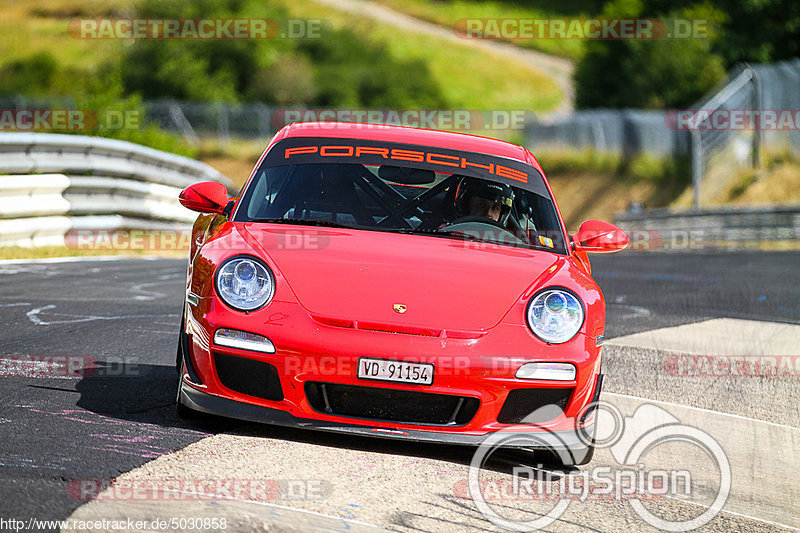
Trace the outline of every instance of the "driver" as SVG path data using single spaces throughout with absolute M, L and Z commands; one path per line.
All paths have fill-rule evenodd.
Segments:
M 455 206 L 457 217 L 474 216 L 487 217 L 505 226 L 510 214 L 514 196 L 511 187 L 505 184 L 464 176 L 461 180 L 456 191 Z

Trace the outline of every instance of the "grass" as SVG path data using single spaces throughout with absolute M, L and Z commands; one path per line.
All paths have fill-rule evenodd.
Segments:
M 765 164 L 763 169 L 741 171 L 737 178 L 736 185 L 726 199 L 728 203 L 741 204 L 780 203 L 800 203 L 800 159 L 782 154 L 768 154 L 764 156 Z
M 197 159 L 213 167 L 232 179 L 237 188 L 243 186 L 266 146 L 268 139 L 254 141 L 250 140 L 233 140 L 225 146 L 221 145 L 217 139 L 203 139 L 198 149 Z
M 73 67 L 84 69 L 97 67 L 119 53 L 125 43 L 121 41 L 100 39 L 78 39 L 69 36 L 67 25 L 70 19 L 76 17 L 93 17 L 117 15 L 130 8 L 131 2 L 124 0 L 81 0 L 77 1 L 61 0 L 0 0 L 0 49 L 4 51 L 0 57 L 0 65 L 31 56 L 39 52 L 51 52 L 62 67 Z
M 175 250 L 171 251 L 133 250 L 78 250 L 64 246 L 46 246 L 34 247 L 0 246 L 0 260 L 31 259 L 40 259 L 70 257 L 87 257 L 120 256 L 142 257 L 151 256 L 183 258 L 187 256 L 188 251 Z
M 520 67 L 517 62 L 494 54 L 422 34 L 403 33 L 394 26 L 365 17 L 350 14 L 318 4 L 310 0 L 278 0 L 294 18 L 326 19 L 334 28 L 346 28 L 363 38 L 384 44 L 394 56 L 409 59 L 421 59 L 425 61 L 446 100 L 456 109 L 530 110 L 543 111 L 554 109 L 562 99 L 562 93 L 554 81 L 542 72 Z
M 565 2 L 542 0 L 527 3 L 496 0 L 455 0 L 444 2 L 437 0 L 377 0 L 378 2 L 408 15 L 451 29 L 458 20 L 465 19 L 511 19 L 538 20 L 554 18 L 587 18 L 599 15 L 599 10 L 602 6 L 588 1 L 572 0 Z M 580 58 L 584 52 L 584 41 L 579 39 L 512 39 L 511 43 L 524 48 L 529 48 L 575 60 Z
M 575 230 L 582 220 L 595 219 L 613 221 L 615 214 L 626 210 L 631 203 L 637 202 L 648 208 L 666 206 L 681 195 L 688 185 L 688 162 L 665 159 L 642 155 L 627 159 L 618 155 L 587 150 L 545 149 L 534 153 L 546 174 L 567 227 Z
M 592 171 L 609 172 L 615 172 L 619 168 L 621 159 L 618 155 L 591 150 L 545 149 L 541 151 L 533 150 L 534 154 L 547 175 L 574 172 L 588 172 Z
M 427 64 L 446 99 L 455 109 L 481 109 L 545 111 L 554 109 L 562 99 L 562 94 L 555 82 L 544 73 L 520 66 L 514 61 L 469 47 L 424 35 L 405 33 L 391 25 L 377 22 L 369 18 L 356 16 L 306 0 L 275 0 L 285 7 L 292 17 L 326 20 L 338 28 L 347 28 L 369 41 L 382 42 L 395 57 L 423 59 Z M 71 18 L 103 16 L 118 17 L 130 12 L 133 2 L 122 0 L 101 1 L 97 0 L 0 0 L 0 65 L 28 57 L 42 51 L 49 51 L 62 67 L 76 67 L 84 70 L 98 67 L 119 53 L 126 45 L 126 41 L 109 39 L 76 39 L 69 35 L 67 26 Z
M 708 207 L 728 205 L 800 204 L 800 157 L 792 156 L 789 151 L 767 151 L 762 154 L 762 164 L 760 168 L 754 169 L 736 162 L 734 157 L 717 159 L 715 166 L 705 173 L 701 188 L 701 204 Z M 687 208 L 693 205 L 693 191 L 690 187 L 669 205 L 678 208 Z

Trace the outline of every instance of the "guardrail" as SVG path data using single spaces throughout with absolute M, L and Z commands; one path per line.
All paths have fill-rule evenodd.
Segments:
M 188 228 L 197 215 L 179 205 L 177 198 L 180 191 L 190 184 L 201 181 L 219 181 L 230 188 L 232 184 L 229 178 L 204 163 L 119 140 L 70 135 L 30 133 L 0 133 L 0 175 L 0 185 L 0 245 L 37 246 L 41 245 L 64 244 L 64 237 L 70 230 L 129 229 L 160 230 Z
M 632 213 L 617 214 L 614 222 L 630 235 L 632 249 L 636 249 L 715 248 L 756 248 L 775 245 L 795 248 L 800 247 L 800 205 L 778 205 L 766 207 L 730 207 L 713 209 L 677 211 L 669 209 L 655 209 Z

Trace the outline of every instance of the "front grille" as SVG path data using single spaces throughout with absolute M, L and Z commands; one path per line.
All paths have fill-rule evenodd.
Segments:
M 271 364 L 248 358 L 228 355 L 214 352 L 214 359 L 216 370 L 222 385 L 236 392 L 268 400 L 279 401 L 284 398 L 276 367 Z
M 475 415 L 480 405 L 480 400 L 476 398 L 387 388 L 347 385 L 328 383 L 308 382 L 304 387 L 309 402 L 314 409 L 321 412 L 350 417 L 397 422 L 442 425 L 466 425 Z
M 507 424 L 526 423 L 540 423 L 552 420 L 565 410 L 572 392 L 573 388 L 528 388 L 511 390 L 498 416 L 498 422 Z

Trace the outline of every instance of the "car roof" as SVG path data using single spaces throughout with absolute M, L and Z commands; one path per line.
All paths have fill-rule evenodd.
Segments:
M 469 151 L 518 160 L 539 167 L 526 154 L 526 150 L 518 145 L 490 138 L 467 134 L 401 126 L 340 122 L 307 122 L 305 123 L 294 123 L 284 127 L 274 139 L 272 143 L 283 138 L 296 137 L 319 137 L 361 139 L 377 141 L 394 142 Z

